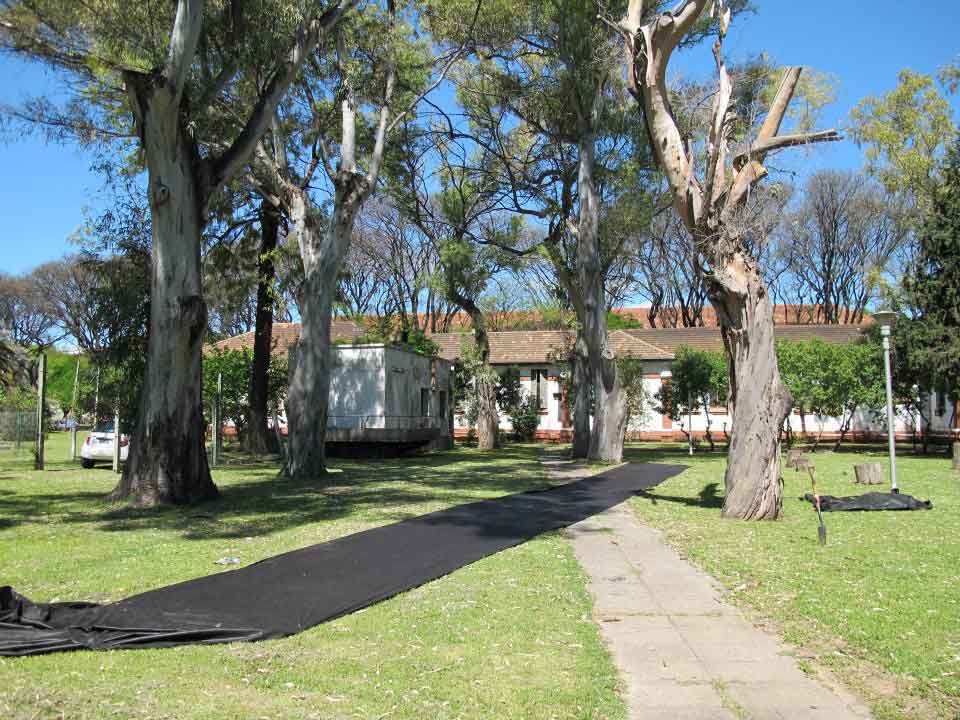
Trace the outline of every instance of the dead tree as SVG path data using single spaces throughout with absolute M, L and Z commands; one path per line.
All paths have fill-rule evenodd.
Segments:
M 788 147 L 840 138 L 835 131 L 780 135 L 779 129 L 798 83 L 800 67 L 786 68 L 773 102 L 757 134 L 733 154 L 732 168 L 728 168 L 728 144 L 734 113 L 731 107 L 732 84 L 722 57 L 722 41 L 730 23 L 730 10 L 722 0 L 687 0 L 673 11 L 645 17 L 645 0 L 630 0 L 628 11 L 618 26 L 625 39 L 628 84 L 644 116 L 655 158 L 669 183 L 674 205 L 691 236 L 702 263 L 705 288 L 718 317 L 725 348 L 730 381 L 733 427 L 725 479 L 724 516 L 745 519 L 775 519 L 781 514 L 782 484 L 780 473 L 779 431 L 793 403 L 789 391 L 780 379 L 774 344 L 772 303 L 739 216 L 755 184 L 768 174 L 763 162 L 768 153 Z M 713 48 L 718 74 L 718 86 L 705 148 L 704 177 L 697 176 L 692 144 L 682 135 L 671 108 L 665 75 L 672 52 L 708 8 L 719 18 L 719 34 Z

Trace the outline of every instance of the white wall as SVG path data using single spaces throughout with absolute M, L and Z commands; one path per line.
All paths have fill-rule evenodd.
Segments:
M 415 419 L 422 417 L 421 394 L 424 390 L 429 393 L 427 413 L 429 417 L 441 419 L 448 417 L 450 408 L 452 364 L 445 360 L 416 354 L 388 346 L 385 350 L 385 414 L 390 417 Z M 445 412 L 441 412 L 442 397 L 446 403 Z M 438 422 L 442 430 L 449 424 L 445 422 Z
M 946 432 L 960 430 L 960 418 L 953 418 L 953 404 L 948 395 L 939 393 L 931 393 L 927 400 L 927 406 L 926 408 L 931 430 L 935 432 Z M 942 397 L 942 413 L 938 413 L 938 402 L 941 402 Z M 950 427 L 952 419 L 954 427 Z
M 334 347 L 330 383 L 328 418 L 328 427 L 349 428 L 360 427 L 364 416 L 381 416 L 385 414 L 385 362 L 383 346 L 354 346 L 340 345 Z
M 701 434 L 708 428 L 707 413 L 702 409 L 692 414 L 692 423 L 688 422 L 687 413 L 678 421 L 665 424 L 663 416 L 656 410 L 655 396 L 662 386 L 663 380 L 670 377 L 670 361 L 644 361 L 644 383 L 650 399 L 648 410 L 644 416 L 631 418 L 628 427 L 628 432 L 650 432 L 669 433 L 675 431 L 687 430 L 691 423 L 694 433 Z M 569 425 L 565 426 L 560 421 L 560 399 L 561 385 L 559 378 L 564 369 L 560 366 L 544 364 L 517 365 L 521 375 L 521 385 L 526 393 L 533 395 L 535 386 L 530 372 L 535 369 L 546 369 L 548 373 L 546 412 L 541 415 L 539 429 L 547 431 L 569 429 Z M 850 433 L 871 432 L 881 434 L 886 431 L 886 419 L 882 413 L 878 415 L 867 411 L 857 411 L 849 429 Z M 824 433 L 828 435 L 841 431 L 842 418 L 824 417 L 806 413 L 806 429 L 808 433 Z M 710 429 L 716 438 L 722 439 L 725 423 L 727 432 L 731 432 L 731 418 L 724 407 L 710 409 Z M 915 424 L 919 432 L 919 419 L 910 417 L 901 411 L 895 419 L 895 430 L 899 433 L 911 433 Z M 935 416 L 930 425 L 935 431 L 945 430 L 953 408 L 948 401 L 944 417 Z M 793 431 L 801 432 L 801 416 L 795 407 L 789 419 Z M 456 414 L 455 427 L 463 431 L 468 427 L 464 414 Z M 509 417 L 501 414 L 500 429 L 507 431 L 512 429 Z

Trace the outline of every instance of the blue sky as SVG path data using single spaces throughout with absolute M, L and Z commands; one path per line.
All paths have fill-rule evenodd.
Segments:
M 895 87 L 897 71 L 905 67 L 929 74 L 948 62 L 960 62 L 960 3 L 955 0 L 875 0 L 871 2 L 812 0 L 753 0 L 758 12 L 735 21 L 725 44 L 728 57 L 737 62 L 765 50 L 776 63 L 806 65 L 836 76 L 840 80 L 836 102 L 825 110 L 822 127 L 845 127 L 850 108 L 866 95 L 883 93 Z M 30 136 L 0 143 L 0 271 L 19 273 L 72 250 L 66 239 L 82 224 L 84 207 L 102 208 L 101 179 L 89 170 L 92 158 L 75 147 L 46 144 L 40 137 Z M 56 89 L 56 77 L 44 69 L 3 56 L 0 60 L 0 103 L 16 102 L 26 94 Z M 789 161 L 792 168 L 804 172 L 823 167 L 857 168 L 862 164 L 861 151 L 850 141 L 819 146 L 815 151 L 799 152 Z M 689 75 L 702 76 L 712 71 L 712 61 L 706 48 L 677 57 L 676 69 Z M 954 108 L 960 108 L 960 101 L 954 98 Z

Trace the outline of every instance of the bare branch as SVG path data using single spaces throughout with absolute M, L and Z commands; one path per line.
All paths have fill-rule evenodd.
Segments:
M 208 161 L 207 195 L 209 195 L 228 179 L 236 175 L 251 156 L 259 139 L 271 120 L 277 106 L 305 60 L 312 53 L 319 43 L 339 22 L 345 13 L 357 5 L 360 0 L 341 0 L 319 17 L 311 20 L 299 32 L 287 57 L 270 79 L 266 89 L 259 99 L 243 129 L 228 150 L 218 157 Z
M 390 103 L 392 99 L 396 77 L 396 66 L 391 62 L 386 80 L 384 97 L 380 110 L 379 118 L 374 147 L 367 175 L 368 186 L 372 188 L 377 179 L 384 152 L 386 135 L 388 130 L 387 123 L 390 112 Z
M 777 136 L 764 140 L 758 140 L 753 143 L 748 150 L 738 154 L 734 161 L 735 167 L 741 167 L 748 158 L 764 157 L 768 153 L 780 149 L 822 142 L 838 141 L 844 138 L 834 129 L 813 132 Z
M 202 28 L 204 0 L 179 0 L 170 40 L 170 45 L 164 69 L 165 78 L 176 99 L 182 94 L 187 73 L 194 59 Z

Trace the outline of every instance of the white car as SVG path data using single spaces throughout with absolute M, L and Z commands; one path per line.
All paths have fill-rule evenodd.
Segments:
M 80 450 L 82 468 L 92 468 L 95 462 L 112 462 L 113 458 L 115 437 L 113 421 L 99 421 L 87 437 Z M 125 462 L 127 458 L 129 449 L 129 437 L 121 433 L 120 440 L 120 462 Z

